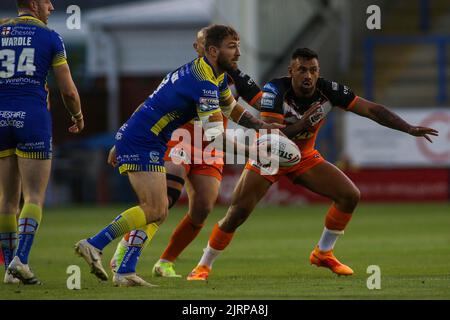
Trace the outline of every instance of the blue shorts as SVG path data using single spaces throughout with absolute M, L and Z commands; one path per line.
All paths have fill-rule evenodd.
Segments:
M 39 160 L 51 159 L 52 155 L 52 131 L 51 116 L 49 110 L 45 107 L 41 105 L 28 105 L 16 103 L 2 103 L 0 106 L 0 158 L 10 156 L 15 154 L 19 157 L 31 159 L 41 159 Z
M 115 145 L 116 149 L 116 157 L 118 162 L 118 166 L 120 174 L 124 174 L 130 171 L 134 172 L 139 171 L 160 172 L 165 173 L 164 160 L 164 155 L 167 149 L 166 142 L 152 133 L 148 125 L 143 121 L 136 117 L 132 117 L 119 129 L 115 137 L 116 141 Z

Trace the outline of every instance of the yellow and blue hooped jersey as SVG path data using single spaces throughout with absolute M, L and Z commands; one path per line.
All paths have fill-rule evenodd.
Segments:
M 166 142 L 170 140 L 171 135 L 173 131 L 182 125 L 193 119 L 206 117 L 216 112 L 220 112 L 221 101 L 225 101 L 232 95 L 228 86 L 227 77 L 225 73 L 216 76 L 212 67 L 206 58 L 202 57 L 194 60 L 184 65 L 167 75 L 156 90 L 145 101 L 132 117 L 145 121 L 148 130 L 153 134 Z
M 0 25 L 0 108 L 10 108 L 14 105 L 29 105 L 34 108 L 39 107 L 47 107 L 47 100 L 48 92 L 46 86 L 46 79 L 50 68 L 67 63 L 65 48 L 62 38 L 54 31 L 48 28 L 44 23 L 28 14 L 25 14 L 9 20 Z

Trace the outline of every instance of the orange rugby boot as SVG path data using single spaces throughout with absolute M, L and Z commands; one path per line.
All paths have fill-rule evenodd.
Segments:
M 310 263 L 315 265 L 318 267 L 324 267 L 328 268 L 333 272 L 339 275 L 344 275 L 346 276 L 351 275 L 355 272 L 348 266 L 340 262 L 334 255 L 332 250 L 328 251 L 320 251 L 317 245 L 310 255 Z
M 209 274 L 211 270 L 208 266 L 203 265 L 199 265 L 195 267 L 187 277 L 187 280 L 192 281 L 206 281 L 208 278 Z

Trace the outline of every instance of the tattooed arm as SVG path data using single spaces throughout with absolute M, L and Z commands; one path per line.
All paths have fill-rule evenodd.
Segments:
M 414 126 L 408 123 L 399 116 L 385 107 L 379 104 L 377 104 L 359 97 L 358 97 L 356 102 L 350 111 L 361 116 L 366 117 L 386 127 L 404 132 L 417 137 L 423 137 L 432 143 L 432 141 L 429 135 L 438 136 L 438 131 L 431 128 L 418 126 Z

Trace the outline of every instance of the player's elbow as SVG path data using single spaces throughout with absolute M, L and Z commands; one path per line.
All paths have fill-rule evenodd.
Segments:
M 69 101 L 73 102 L 74 101 L 78 101 L 79 97 L 79 96 L 78 92 L 76 88 L 71 88 L 60 92 L 62 96 L 64 101 Z

